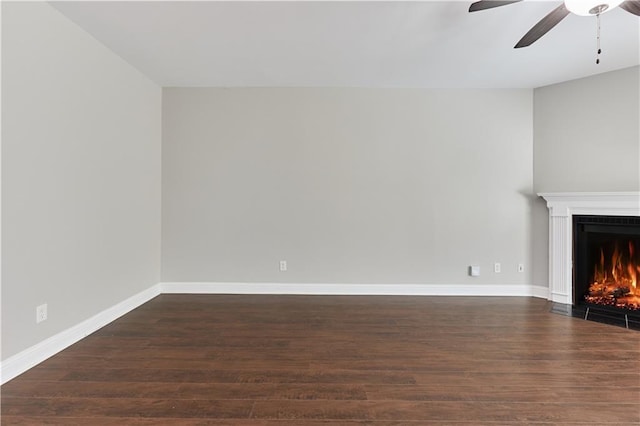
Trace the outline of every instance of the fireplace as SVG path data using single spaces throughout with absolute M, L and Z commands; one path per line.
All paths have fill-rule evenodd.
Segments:
M 632 302 L 633 280 L 629 265 L 639 265 L 640 242 L 639 227 L 640 213 L 640 192 L 596 192 L 586 193 L 574 192 L 570 193 L 544 193 L 538 194 L 546 200 L 549 211 L 549 299 L 557 310 L 569 314 L 592 318 L 605 312 L 607 316 L 617 318 L 616 323 L 640 329 L 640 310 Z
M 573 256 L 574 260 L 573 277 L 573 306 L 581 305 L 623 314 L 640 314 L 640 232 L 640 217 L 619 216 L 573 215 Z

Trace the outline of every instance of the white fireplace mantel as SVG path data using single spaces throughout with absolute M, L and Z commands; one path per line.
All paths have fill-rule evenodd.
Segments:
M 548 299 L 558 303 L 573 304 L 572 284 L 573 248 L 573 215 L 640 216 L 640 192 L 564 192 L 562 193 L 539 193 L 547 202 L 549 210 L 549 295 Z

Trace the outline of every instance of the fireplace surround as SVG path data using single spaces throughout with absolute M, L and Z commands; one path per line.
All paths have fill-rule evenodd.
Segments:
M 539 193 L 538 195 L 546 200 L 549 211 L 549 289 L 548 300 L 562 304 L 575 306 L 573 282 L 574 216 L 640 217 L 640 192 L 565 192 L 563 193 Z

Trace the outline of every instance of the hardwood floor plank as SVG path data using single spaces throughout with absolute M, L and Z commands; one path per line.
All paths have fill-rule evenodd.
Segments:
M 291 403 L 288 401 L 280 400 L 282 401 L 262 401 L 262 403 L 256 403 L 252 412 L 252 418 L 265 419 L 311 419 L 334 420 L 356 420 L 361 419 L 368 420 L 372 420 L 370 409 L 371 403 L 366 401 L 301 401 L 302 404 Z
M 591 386 L 581 387 L 569 384 L 552 387 L 532 387 L 528 385 L 498 385 L 478 384 L 474 386 L 466 385 L 438 385 L 426 386 L 422 385 L 410 386 L 394 385 L 372 386 L 364 386 L 368 400 L 425 401 L 521 402 L 554 403 L 561 401 L 566 404 L 579 403 L 586 401 L 598 401 L 598 403 L 612 403 L 637 404 L 640 399 L 640 385 L 632 387 Z
M 559 423 L 568 421 L 577 422 L 584 425 L 600 425 L 608 423 L 625 422 L 629 423 L 640 422 L 640 415 L 635 404 L 562 403 L 490 402 L 408 402 L 386 401 L 372 404 L 370 411 L 373 418 L 384 420 L 392 420 L 405 417 L 416 419 L 443 421 L 450 421 L 454 420 L 482 422 L 486 421 L 536 422 L 552 422 Z
M 183 369 L 196 370 L 238 370 L 249 366 L 253 369 L 260 370 L 272 370 L 279 369 L 282 365 L 301 370 L 310 368 L 310 361 L 297 360 L 284 357 L 277 357 L 273 359 L 262 360 L 214 359 L 191 359 L 179 357 L 169 357 L 159 358 L 143 357 L 137 358 L 128 356 L 122 357 L 79 357 L 51 359 L 47 366 L 51 368 L 68 368 L 71 364 L 76 369 L 125 369 L 134 363 L 138 368 L 151 369 L 164 369 L 171 368 L 178 362 Z
M 256 401 L 251 417 L 263 419 L 310 419 L 339 420 L 348 419 L 393 420 L 407 418 L 415 420 L 438 421 L 496 422 L 553 422 L 574 421 L 583 424 L 602 424 L 620 422 L 640 422 L 640 415 L 635 404 L 590 404 L 578 403 L 569 405 L 561 403 L 483 402 L 431 401 L 427 402 L 393 401 Z M 591 413 L 587 413 L 586 408 L 591 408 Z
M 20 398 L 3 396 L 2 413 L 9 416 L 27 415 L 32 416 L 61 416 L 76 417 L 111 416 L 134 417 L 183 418 L 249 418 L 254 402 L 250 400 L 214 400 L 192 399 L 161 399 L 135 398 Z
M 445 372 L 416 373 L 415 376 L 418 384 L 437 385 L 456 385 L 460 386 L 467 385 L 506 386 L 522 385 L 528 383 L 534 383 L 538 386 L 545 388 L 564 386 L 568 383 L 580 388 L 585 388 L 602 383 L 614 383 L 619 387 L 637 387 L 639 382 L 638 374 L 631 374 L 623 372 L 610 373 L 602 372 L 591 372 L 569 373 L 559 372 L 520 373 L 468 372 L 461 374 L 452 374 Z
M 362 386 L 349 384 L 345 385 L 327 384 L 285 384 L 263 383 L 191 383 L 151 382 L 147 383 L 139 382 L 119 382 L 31 381 L 18 381 L 9 383 L 2 388 L 2 395 L 8 397 L 37 398 L 138 398 L 177 399 L 199 399 L 205 396 L 209 399 L 217 400 L 234 399 L 262 399 L 345 400 L 367 400 L 367 394 Z
M 166 369 L 136 368 L 111 368 L 109 369 L 77 369 L 70 372 L 60 379 L 64 381 L 123 381 L 128 378 L 132 381 L 147 382 L 221 383 L 277 383 L 358 384 L 412 384 L 416 382 L 414 376 L 402 373 L 378 371 L 372 372 L 364 372 L 334 369 L 322 371 L 288 369 L 290 370 L 209 370 L 164 368 Z
M 48 368 L 65 369 L 71 367 L 78 370 L 113 369 L 125 369 L 134 363 L 138 368 L 154 370 L 173 368 L 178 362 L 181 368 L 188 370 L 215 370 L 256 371 L 295 370 L 325 371 L 333 369 L 363 373 L 381 371 L 401 374 L 428 373 L 434 371 L 456 373 L 484 373 L 507 374 L 517 370 L 521 373 L 533 374 L 543 371 L 561 370 L 568 374 L 585 374 L 592 369 L 603 371 L 624 371 L 636 361 L 615 361 L 598 363 L 578 360 L 574 365 L 571 361 L 536 361 L 524 360 L 520 361 L 486 360 L 481 362 L 460 360 L 448 362 L 446 360 L 438 361 L 402 359 L 370 359 L 364 358 L 353 360 L 337 359 L 333 362 L 328 359 L 323 359 L 317 362 L 289 359 L 285 357 L 266 360 L 240 359 L 232 360 L 226 359 L 212 360 L 172 358 L 144 358 L 138 359 L 127 357 L 119 358 L 77 357 L 66 359 L 52 359 L 48 364 Z

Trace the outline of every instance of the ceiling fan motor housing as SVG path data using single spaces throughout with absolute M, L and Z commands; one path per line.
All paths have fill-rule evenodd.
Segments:
M 564 2 L 567 9 L 575 14 L 583 16 L 589 16 L 598 15 L 613 9 L 621 4 L 624 0 L 611 0 L 604 2 L 601 0 L 565 0 Z
M 589 13 L 592 15 L 598 15 L 604 12 L 609 9 L 609 8 L 608 4 L 601 4 L 597 6 L 596 6 L 589 10 Z

